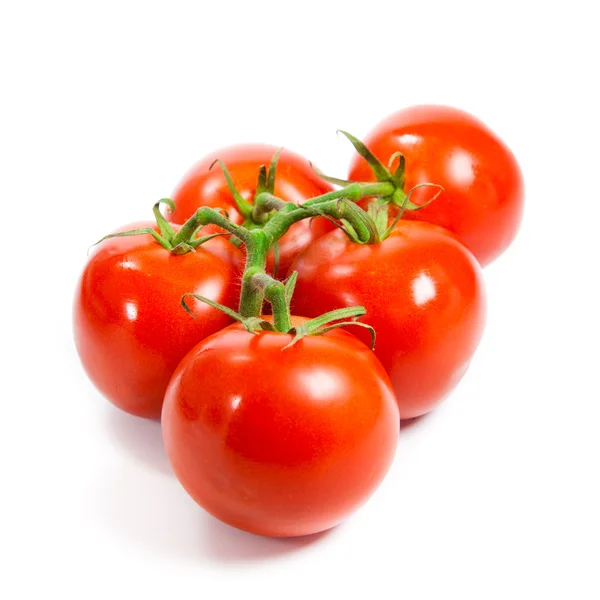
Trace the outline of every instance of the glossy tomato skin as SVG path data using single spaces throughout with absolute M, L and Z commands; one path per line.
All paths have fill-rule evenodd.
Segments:
M 429 182 L 443 186 L 444 190 L 436 200 L 422 210 L 405 213 L 404 218 L 430 222 L 447 228 L 456 234 L 472 251 L 482 266 L 490 263 L 508 247 L 516 235 L 522 218 L 524 190 L 521 170 L 512 152 L 486 125 L 468 113 L 447 106 L 415 106 L 390 115 L 375 127 L 363 141 L 385 165 L 394 153 L 400 151 L 406 156 L 406 179 L 404 189 L 408 191 L 418 183 Z M 373 175 L 365 160 L 356 154 L 351 164 L 349 175 L 351 180 L 364 181 L 373 180 Z M 431 189 L 420 188 L 410 197 L 416 204 L 423 204 L 432 194 Z
M 297 257 L 290 269 L 299 272 L 292 306 L 296 313 L 313 316 L 344 306 L 363 305 L 367 311 L 362 321 L 373 326 L 377 334 L 375 352 L 390 376 L 396 395 L 402 420 L 426 414 L 451 391 L 462 377 L 482 335 L 485 316 L 485 301 L 481 269 L 472 255 L 448 230 L 426 223 L 401 220 L 388 239 L 377 245 L 360 245 L 350 242 L 341 231 L 331 232 L 313 244 Z M 353 333 L 365 341 L 369 338 L 362 329 Z
M 215 160 L 220 159 L 226 165 L 239 192 L 251 204 L 254 200 L 260 165 L 268 166 L 278 147 L 259 144 L 246 144 L 228 147 L 214 152 L 205 157 L 193 166 L 179 183 L 172 196 L 176 208 L 169 217 L 172 222 L 182 224 L 201 206 L 207 206 L 226 209 L 232 221 L 240 225 L 244 220 L 236 208 L 235 202 L 229 190 L 221 168 L 216 164 L 210 169 Z M 332 187 L 317 176 L 307 160 L 284 148 L 279 157 L 275 187 L 275 195 L 289 202 L 293 202 L 297 204 L 330 191 Z M 293 258 L 310 243 L 333 228 L 332 224 L 323 217 L 311 220 L 305 220 L 294 225 L 280 240 L 280 259 L 278 273 L 285 274 Z M 268 270 L 272 273 L 274 262 L 273 254 L 271 250 L 268 261 Z
M 168 388 L 162 414 L 162 428 L 166 450 L 177 477 L 196 502 L 214 516 L 235 527 L 260 535 L 278 537 L 301 536 L 325 530 L 336 525 L 365 502 L 379 484 L 391 465 L 399 434 L 399 414 L 388 377 L 370 349 L 350 334 L 340 331 L 302 339 L 293 347 L 282 349 L 292 339 L 291 335 L 264 331 L 252 336 L 236 323 L 198 344 L 179 365 Z
M 76 346 L 83 365 L 92 382 L 111 402 L 126 412 L 142 417 L 159 418 L 167 384 L 178 363 L 192 347 L 204 338 L 230 324 L 229 317 L 193 299 L 188 302 L 197 317 L 193 318 L 182 309 L 180 299 L 186 293 L 191 292 L 206 296 L 218 302 L 236 308 L 242 252 L 222 238 L 214 238 L 192 253 L 175 256 L 157 244 L 149 234 L 108 239 L 98 244 L 89 260 L 77 285 L 74 306 L 74 331 Z M 135 223 L 118 231 L 144 227 L 153 227 L 153 223 Z

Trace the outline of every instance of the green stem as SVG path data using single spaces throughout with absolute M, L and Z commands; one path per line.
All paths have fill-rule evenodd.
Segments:
M 194 215 L 183 225 L 172 241 L 172 245 L 176 246 L 181 243 L 189 243 L 198 229 L 204 225 L 210 224 L 214 224 L 228 231 L 243 241 L 247 241 L 249 232 L 245 228 L 235 224 L 217 210 L 209 207 L 203 207 L 198 209 Z
M 289 308 L 286 302 L 285 292 L 285 288 L 283 283 L 279 281 L 275 281 L 274 283 L 268 286 L 265 290 L 266 299 L 271 303 L 274 317 L 274 325 L 276 330 L 282 332 L 287 333 L 292 327 L 291 319 L 290 315 Z
M 364 211 L 350 203 L 341 202 L 337 199 L 328 201 L 316 203 L 309 206 L 304 205 L 297 207 L 292 204 L 288 204 L 267 223 L 263 229 L 271 244 L 283 236 L 293 224 L 306 218 L 321 215 L 326 215 L 338 219 L 346 219 L 356 231 L 358 239 L 363 243 L 375 243 L 379 240 L 375 238 L 378 232 L 369 226 L 363 216 Z
M 246 263 L 242 280 L 242 284 L 239 308 L 239 313 L 244 317 L 258 316 L 262 313 L 262 309 L 264 298 L 264 287 L 260 288 L 252 283 L 253 276 L 265 274 L 267 256 L 270 246 L 269 241 L 264 231 L 259 229 L 248 231 L 247 239 L 244 240 L 246 247 Z
M 268 215 L 274 210 L 280 210 L 289 203 L 279 198 L 268 192 L 263 192 L 256 196 L 252 213 L 252 220 L 256 223 L 265 223 L 268 219 Z
M 286 294 L 285 285 L 281 282 L 264 273 L 257 273 L 251 279 L 251 285 L 257 289 L 262 290 L 267 301 L 272 305 L 272 309 L 274 320 L 274 326 L 277 331 L 287 333 L 292 327 L 291 319 Z
M 273 282 L 277 281 L 266 275 L 265 269 L 269 250 L 289 229 L 293 224 L 306 218 L 323 215 L 347 221 L 354 229 L 361 243 L 377 241 L 376 234 L 364 219 L 361 210 L 357 207 L 352 208 L 348 201 L 356 202 L 362 198 L 374 196 L 383 197 L 393 194 L 395 186 L 387 181 L 373 183 L 353 183 L 345 188 L 327 193 L 308 201 L 301 206 L 286 202 L 267 192 L 262 192 L 257 198 L 257 210 L 259 214 L 277 210 L 261 229 L 249 229 L 234 224 L 217 210 L 206 207 L 200 208 L 184 225 L 172 241 L 174 245 L 191 239 L 201 225 L 214 224 L 228 231 L 240 239 L 246 245 L 246 263 L 242 281 L 239 309 L 241 317 L 253 317 L 261 315 L 265 294 L 272 305 L 275 318 L 275 326 L 279 331 L 289 330 L 289 309 L 284 310 L 285 302 L 285 295 L 279 285 L 264 286 L 256 283 L 263 280 L 263 274 Z
M 377 182 L 373 183 L 357 183 L 351 184 L 343 188 L 322 195 L 314 198 L 303 203 L 303 206 L 311 206 L 335 199 L 346 198 L 355 202 L 370 196 L 378 196 L 383 197 L 388 196 L 394 193 L 395 189 L 393 183 L 383 182 Z

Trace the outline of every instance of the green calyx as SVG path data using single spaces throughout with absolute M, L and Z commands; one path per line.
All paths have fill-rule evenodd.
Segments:
M 393 190 L 391 194 L 379 200 L 402 207 L 405 210 L 419 210 L 419 206 L 407 200 L 407 196 L 403 191 L 405 179 L 405 159 L 401 152 L 397 152 L 391 156 L 387 167 L 382 164 L 379 160 L 362 141 L 345 131 L 339 130 L 352 144 L 359 155 L 365 159 L 374 174 L 377 181 L 389 183 L 393 186 Z M 390 170 L 396 158 L 398 158 L 398 165 L 393 172 Z
M 415 186 L 405 194 L 404 190 L 406 163 L 404 155 L 400 152 L 396 152 L 390 158 L 386 168 L 362 141 L 345 131 L 339 130 L 353 145 L 355 149 L 366 161 L 373 172 L 378 183 L 372 184 L 360 183 L 328 176 L 315 169 L 316 173 L 323 179 L 341 187 L 340 193 L 345 195 L 348 204 L 352 204 L 352 220 L 341 215 L 333 215 L 337 221 L 330 218 L 353 242 L 363 244 L 376 244 L 386 239 L 407 210 L 414 211 L 423 209 L 436 199 L 443 190 L 442 186 L 431 183 L 422 183 Z M 410 201 L 411 194 L 419 187 L 434 187 L 438 189 L 437 193 L 423 205 L 418 205 Z M 370 191 L 377 198 L 368 205 L 367 212 L 353 204 L 357 199 L 368 197 Z M 306 208 L 310 207 L 323 216 L 325 205 L 319 202 L 313 207 L 310 201 L 302 206 Z M 398 213 L 390 225 L 388 208 L 390 204 L 399 208 Z M 391 167 L 398 158 L 398 165 L 392 172 Z
M 353 326 L 358 326 L 366 329 L 370 332 L 371 338 L 371 350 L 375 348 L 376 334 L 374 328 L 367 324 L 357 321 L 358 318 L 366 313 L 366 309 L 361 306 L 350 307 L 334 310 L 307 321 L 300 325 L 291 328 L 287 333 L 294 334 L 293 340 L 282 349 L 291 347 L 304 337 L 308 336 L 325 334 L 329 331 L 342 327 Z
M 295 271 L 285 283 L 274 280 L 267 275 L 262 274 L 252 283 L 265 288 L 265 298 L 271 303 L 273 310 L 273 323 L 259 316 L 244 317 L 240 313 L 200 295 L 189 293 L 182 296 L 181 303 L 186 312 L 195 318 L 194 314 L 187 303 L 187 298 L 191 297 L 221 311 L 240 323 L 249 333 L 256 334 L 260 331 L 278 332 L 293 335 L 292 339 L 283 349 L 287 349 L 295 345 L 304 337 L 321 335 L 337 328 L 349 326 L 358 326 L 369 330 L 372 340 L 371 349 L 374 348 L 376 335 L 374 329 L 370 326 L 356 320 L 367 312 L 363 306 L 350 307 L 334 310 L 295 326 L 292 323 L 290 315 L 290 304 L 297 276 Z
M 176 232 L 160 211 L 160 204 L 167 204 L 172 212 L 175 208 L 175 204 L 170 198 L 164 198 L 155 203 L 153 208 L 153 212 L 158 228 L 158 232 L 152 228 L 143 228 L 107 235 L 100 239 L 95 245 L 107 239 L 118 237 L 124 237 L 147 234 L 152 236 L 158 244 L 173 254 L 180 255 L 190 252 L 195 252 L 197 248 L 210 239 L 224 235 L 220 233 L 200 237 L 196 237 L 198 230 L 202 225 L 193 223 L 194 216 L 187 222 Z
M 378 182 L 390 184 L 390 192 L 386 195 L 380 195 L 376 202 L 380 204 L 391 204 L 397 206 L 402 211 L 417 211 L 423 209 L 436 199 L 443 189 L 440 185 L 429 183 L 422 183 L 414 187 L 408 192 L 404 192 L 406 161 L 404 155 L 400 152 L 396 152 L 389 159 L 387 167 L 377 158 L 363 142 L 351 134 L 343 130 L 339 130 L 352 144 L 359 155 L 365 159 Z M 439 191 L 435 196 L 422 205 L 418 205 L 410 201 L 410 195 L 416 188 L 426 186 L 437 187 Z M 346 188 L 356 183 L 319 174 L 324 179 L 332 183 Z M 392 170 L 393 163 L 398 159 L 398 165 Z
M 235 202 L 237 209 L 244 218 L 243 226 L 248 230 L 261 227 L 268 221 L 274 211 L 279 208 L 275 206 L 269 206 L 268 202 L 257 203 L 258 198 L 268 196 L 275 198 L 274 192 L 278 161 L 282 149 L 278 149 L 273 156 L 268 167 L 262 165 L 259 169 L 254 205 L 243 198 L 237 188 L 229 171 L 224 163 L 218 159 L 211 164 L 209 171 L 217 162 L 222 171 L 231 194 Z
M 367 213 L 372 220 L 379 234 L 379 238 L 382 242 L 390 235 L 403 216 L 405 211 L 410 209 L 406 207 L 411 204 L 410 197 L 415 190 L 421 187 L 433 187 L 438 188 L 437 193 L 423 205 L 418 208 L 423 208 L 435 200 L 443 190 L 442 186 L 436 184 L 424 183 L 415 185 L 405 196 L 403 203 L 399 205 L 399 209 L 393 221 L 389 225 L 389 218 L 388 203 L 383 199 L 379 199 L 369 204 L 367 209 Z
M 237 208 L 244 219 L 242 226 L 245 230 L 250 231 L 256 229 L 262 229 L 275 213 L 288 203 L 274 196 L 274 192 L 278 161 L 282 148 L 276 151 L 271 160 L 268 169 L 265 165 L 260 166 L 256 190 L 253 204 L 244 199 L 237 188 L 229 171 L 224 163 L 218 159 L 211 164 L 209 171 L 217 162 L 222 171 Z M 274 257 L 274 274 L 277 274 L 279 263 L 279 243 L 276 239 L 272 246 Z M 239 246 L 242 241 L 234 238 L 231 242 Z

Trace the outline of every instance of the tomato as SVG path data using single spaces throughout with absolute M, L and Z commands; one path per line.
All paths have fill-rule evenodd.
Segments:
M 445 106 L 415 106 L 393 114 L 377 125 L 364 141 L 371 151 L 386 165 L 393 154 L 399 151 L 406 157 L 406 171 L 405 192 L 419 183 L 428 182 L 442 185 L 444 190 L 436 200 L 421 210 L 403 214 L 406 219 L 431 222 L 451 230 L 470 248 L 483 267 L 491 262 L 509 246 L 518 231 L 523 211 L 523 179 L 519 165 L 511 152 L 498 137 L 479 120 L 465 112 Z M 350 167 L 349 178 L 358 181 L 370 181 L 374 179 L 373 173 L 363 158 L 356 154 Z M 410 200 L 422 206 L 431 195 L 431 190 L 420 188 L 413 193 Z
M 235 527 L 264 536 L 299 536 L 318 532 L 335 526 L 366 501 L 388 471 L 396 448 L 399 430 L 399 414 L 388 377 L 371 350 L 352 335 L 338 329 L 319 336 L 305 337 L 291 347 L 283 349 L 291 340 L 291 334 L 261 331 L 253 335 L 236 323 L 201 342 L 182 361 L 169 384 L 162 413 L 162 430 L 167 453 L 177 477 L 196 502 L 214 516 Z
M 379 244 L 361 245 L 350 242 L 341 231 L 333 231 L 315 242 L 299 255 L 289 269 L 299 272 L 292 306 L 296 314 L 314 316 L 341 307 L 359 305 L 366 307 L 366 314 L 361 320 L 372 326 L 377 334 L 375 352 L 390 376 L 396 395 L 402 420 L 426 414 L 453 389 L 464 373 L 481 337 L 484 323 L 485 303 L 481 271 L 473 255 L 447 230 L 427 223 L 401 220 L 389 237 Z M 359 329 L 355 335 L 368 342 L 368 334 Z
M 173 255 L 162 247 L 148 234 L 135 236 L 110 238 L 100 243 L 87 263 L 77 287 L 74 308 L 74 330 L 77 349 L 87 374 L 99 390 L 114 404 L 125 411 L 141 417 L 159 418 L 167 384 L 177 365 L 188 351 L 201 340 L 229 324 L 232 320 L 224 314 L 194 300 L 189 303 L 197 318 L 192 318 L 182 307 L 180 301 L 184 293 L 193 292 L 234 308 L 237 300 L 241 252 L 222 237 L 210 240 L 193 252 L 182 255 Z M 127 228 L 156 227 L 153 223 L 137 223 Z
M 229 147 L 213 152 L 194 165 L 179 183 L 172 196 L 176 207 L 168 219 L 175 223 L 182 224 L 201 206 L 220 207 L 226 209 L 231 220 L 240 225 L 244 220 L 237 208 L 222 171 L 218 164 L 209 169 L 216 159 L 220 159 L 226 165 L 239 192 L 246 201 L 253 202 L 256 190 L 260 166 L 264 165 L 268 167 L 273 156 L 279 149 L 273 146 L 256 144 L 249 144 Z M 276 173 L 274 194 L 287 201 L 298 204 L 332 190 L 331 186 L 317 176 L 306 159 L 288 150 L 283 150 L 279 157 Z M 305 247 L 319 237 L 334 228 L 324 217 L 300 222 L 293 226 L 280 240 L 280 256 L 278 273 L 285 274 L 293 258 Z M 268 270 L 272 273 L 274 265 L 274 256 L 271 250 L 268 261 Z M 202 231 L 210 231 L 210 227 Z

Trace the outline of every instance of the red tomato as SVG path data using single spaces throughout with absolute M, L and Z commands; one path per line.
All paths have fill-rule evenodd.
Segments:
M 151 418 L 159 418 L 167 384 L 176 366 L 192 347 L 207 336 L 230 324 L 230 318 L 202 303 L 191 299 L 189 304 L 198 319 L 192 318 L 181 306 L 180 299 L 188 291 L 205 296 L 236 309 L 241 252 L 222 238 L 210 240 L 194 252 L 183 255 L 173 255 L 163 248 L 149 235 L 109 238 L 98 245 L 86 266 L 77 287 L 74 308 L 74 329 L 76 345 L 85 370 L 98 389 L 116 406 L 134 415 Z M 136 223 L 127 228 L 156 227 L 153 223 Z
M 268 166 L 278 148 L 269 145 L 249 144 L 229 147 L 213 152 L 194 165 L 180 182 L 172 197 L 177 209 L 168 217 L 172 222 L 182 224 L 201 206 L 221 207 L 227 210 L 232 221 L 238 224 L 243 223 L 243 218 L 238 211 L 221 169 L 217 163 L 210 171 L 209 168 L 216 159 L 221 159 L 229 171 L 236 186 L 242 197 L 252 203 L 256 192 L 259 170 L 260 165 Z M 275 195 L 287 201 L 298 204 L 332 190 L 332 187 L 316 175 L 307 160 L 289 150 L 284 150 L 280 153 L 276 174 Z M 280 240 L 280 252 L 279 273 L 285 274 L 293 258 L 310 243 L 334 227 L 324 217 L 311 220 L 305 220 L 293 226 Z M 270 251 L 268 262 L 268 270 L 272 273 L 274 262 L 273 251 Z M 203 233 L 211 228 L 204 228 Z
M 291 341 L 292 335 L 273 332 L 249 333 L 236 323 L 201 342 L 182 361 L 169 384 L 162 413 L 162 427 L 166 450 L 176 475 L 193 499 L 214 516 L 235 527 L 264 536 L 299 536 L 318 532 L 335 526 L 366 501 L 384 477 L 392 461 L 399 433 L 399 414 L 388 377 L 371 350 L 349 333 L 337 330 L 316 337 L 306 337 L 290 348 L 282 348 Z
M 401 220 L 388 238 L 380 244 L 361 245 L 350 242 L 341 231 L 331 232 L 314 243 L 297 257 L 290 269 L 299 272 L 292 307 L 296 314 L 314 316 L 340 307 L 362 305 L 367 309 L 362 321 L 372 326 L 377 332 L 375 352 L 390 376 L 396 395 L 402 419 L 412 418 L 428 412 L 450 392 L 462 377 L 477 346 L 483 330 L 485 306 L 481 270 L 471 253 L 448 231 L 431 224 Z M 367 343 L 369 338 L 362 329 L 354 333 Z
M 405 192 L 419 183 L 428 182 L 442 185 L 444 190 L 439 197 L 428 206 L 416 212 L 405 211 L 405 219 L 428 221 L 450 229 L 470 248 L 483 267 L 508 248 L 517 233 L 522 216 L 524 195 L 522 174 L 514 156 L 501 140 L 480 121 L 467 113 L 453 108 L 441 106 L 416 106 L 394 113 L 377 125 L 364 141 L 371 151 L 385 164 L 395 152 L 401 151 L 406 159 L 406 171 Z M 350 179 L 358 181 L 371 181 L 375 177 L 363 158 L 356 155 L 350 167 Z M 413 194 L 410 199 L 421 206 L 433 194 L 426 188 L 419 188 Z

